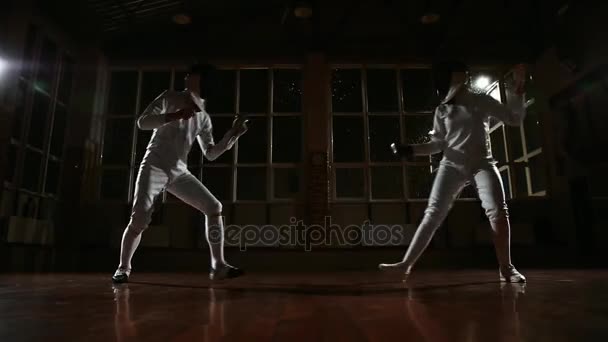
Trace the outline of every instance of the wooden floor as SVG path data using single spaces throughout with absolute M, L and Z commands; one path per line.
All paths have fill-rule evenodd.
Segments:
M 373 272 L 345 273 L 254 274 L 233 281 L 210 284 L 203 274 L 136 274 L 129 285 L 113 286 L 107 274 L 0 275 L 0 341 L 289 341 L 517 341 L 608 341 L 608 271 L 527 271 L 528 285 L 499 284 L 495 272 L 473 271 L 419 272 L 405 283 L 396 275 Z

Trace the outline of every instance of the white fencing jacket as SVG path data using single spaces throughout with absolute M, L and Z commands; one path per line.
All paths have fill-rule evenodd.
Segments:
M 514 94 L 509 96 L 510 101 L 506 106 L 488 95 L 473 93 L 464 89 L 458 96 L 458 104 L 444 103 L 440 104 L 435 111 L 433 129 L 430 133 L 431 141 L 427 143 L 413 145 L 414 155 L 427 155 L 444 152 L 441 164 L 448 165 L 471 171 L 489 163 L 495 163 L 492 154 L 489 133 L 489 118 L 493 117 L 508 125 L 515 126 L 521 125 L 525 116 L 524 96 Z
M 137 121 L 138 127 L 143 130 L 154 130 L 141 164 L 148 163 L 161 168 L 172 175 L 177 175 L 187 171 L 187 156 L 196 138 L 205 157 L 210 160 L 214 160 L 227 150 L 231 149 L 237 139 L 232 129 L 227 132 L 219 143 L 215 144 L 212 132 L 212 123 L 209 115 L 205 110 L 205 101 L 198 96 L 188 91 L 165 91 L 156 98 L 143 112 Z M 201 109 L 194 116 L 187 120 L 177 120 L 170 122 L 166 122 L 166 115 L 190 106 L 192 101 Z

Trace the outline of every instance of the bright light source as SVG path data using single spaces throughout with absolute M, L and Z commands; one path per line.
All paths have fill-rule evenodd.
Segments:
M 1 57 L 0 58 L 0 77 L 8 68 L 8 62 Z
M 482 90 L 486 89 L 491 83 L 491 79 L 488 76 L 482 75 L 476 78 L 473 83 L 475 88 Z

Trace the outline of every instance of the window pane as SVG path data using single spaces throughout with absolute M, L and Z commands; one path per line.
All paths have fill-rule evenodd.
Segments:
M 294 198 L 296 197 L 300 190 L 300 169 L 292 168 L 274 168 L 274 197 L 279 199 Z
M 433 115 L 427 115 L 408 115 L 404 116 L 405 134 L 405 144 L 419 144 L 429 142 L 430 140 L 429 132 L 433 129 Z M 425 156 L 416 156 L 415 159 L 417 161 L 428 161 L 429 157 Z
M 506 161 L 506 153 L 504 139 L 504 132 L 503 127 L 499 127 L 490 134 L 491 142 L 492 153 L 494 158 L 498 163 L 499 165 L 503 165 Z
M 499 102 L 503 103 L 502 102 L 502 99 L 500 91 L 500 87 L 499 86 L 495 86 L 489 94 L 490 96 Z
M 53 126 L 52 133 L 50 150 L 51 154 L 57 157 L 62 157 L 65 138 L 66 133 L 67 117 L 66 109 L 64 106 L 57 104 L 55 110 L 53 122 Z
M 232 167 L 204 167 L 203 170 L 202 182 L 209 190 L 215 197 L 222 201 L 228 201 L 232 200 Z
M 40 63 L 37 75 L 36 86 L 50 94 L 52 90 L 54 76 L 57 64 L 57 48 L 54 42 L 45 37 L 42 44 L 40 58 Z
M 390 144 L 394 142 L 400 143 L 400 124 L 398 116 L 369 116 L 369 133 L 370 137 L 369 141 L 370 145 L 370 161 L 400 161 L 392 153 L 390 149 Z
M 39 191 L 40 179 L 40 174 L 42 163 L 42 156 L 40 153 L 26 149 L 25 156 L 23 175 L 22 188 L 35 192 Z
M 16 174 L 16 169 L 18 168 L 17 161 L 17 155 L 18 147 L 15 145 L 11 143 L 8 148 L 8 155 L 7 162 L 8 162 L 5 169 L 6 171 L 6 180 L 12 183 L 13 183 L 15 174 Z
M 215 116 L 211 113 L 214 140 L 217 144 L 221 140 L 228 130 L 232 127 L 233 117 L 223 116 Z M 220 157 L 213 161 L 206 161 L 207 163 L 222 164 L 232 164 L 234 155 L 234 147 L 232 149 L 223 153 Z M 251 131 L 248 131 L 245 135 L 249 135 Z M 244 136 L 240 138 L 241 140 Z
M 365 190 L 364 171 L 362 168 L 336 168 L 336 177 L 335 181 L 336 187 L 336 194 L 338 198 L 363 198 L 365 194 Z
M 521 127 L 504 126 L 507 131 L 510 150 L 509 156 L 511 161 L 523 157 L 523 148 L 520 128 Z
M 362 112 L 361 76 L 361 69 L 334 69 L 332 76 L 332 112 Z
M 35 60 L 35 51 L 36 39 L 38 32 L 37 26 L 29 25 L 25 45 L 24 55 L 23 58 L 21 70 L 21 75 L 25 78 L 29 80 L 31 79 L 34 70 L 38 60 Z
M 38 91 L 35 91 L 29 129 L 28 138 L 28 143 L 32 146 L 42 149 L 43 147 L 46 130 L 47 118 L 48 118 L 50 101 L 49 97 Z
M 72 89 L 73 73 L 74 63 L 72 59 L 64 55 L 61 76 L 59 84 L 58 95 L 58 99 L 67 105 L 69 101 Z
M 135 114 L 135 109 L 137 90 L 138 72 L 134 71 L 119 71 L 115 72 L 112 72 L 111 76 L 110 89 L 108 99 L 108 104 L 107 113 L 117 115 L 131 115 Z
M 141 112 L 156 98 L 163 92 L 170 88 L 170 72 L 160 71 L 155 71 L 151 72 L 143 72 L 142 77 L 140 100 L 140 104 L 139 111 Z
M 500 172 L 500 174 L 502 179 L 505 196 L 506 200 L 511 199 L 511 188 L 509 176 L 509 169 L 505 169 Z
M 239 167 L 237 170 L 237 200 L 266 200 L 266 193 L 267 185 L 266 176 L 266 168 L 262 167 Z
M 396 79 L 396 71 L 391 69 L 369 69 L 367 72 L 367 85 L 368 107 L 368 112 L 398 112 L 397 82 Z
M 236 109 L 235 105 L 236 101 L 236 70 L 218 70 L 214 72 L 213 81 L 213 86 L 208 89 L 206 100 L 206 110 L 210 113 L 235 113 Z M 243 112 L 242 107 L 240 112 Z
M 281 117 L 275 116 L 273 119 L 273 139 L 272 143 L 273 153 L 272 157 L 274 163 L 296 163 L 302 161 L 302 118 L 298 116 Z
M 239 138 L 238 147 L 238 163 L 267 163 L 267 157 L 268 140 L 267 117 L 251 117 L 249 124 L 249 131 Z
M 136 154 L 135 166 L 138 166 L 141 162 L 145 154 L 153 132 L 152 130 L 137 130 Z M 194 144 L 197 144 L 196 140 Z
M 47 169 L 45 187 L 45 193 L 52 194 L 58 194 L 58 187 L 60 179 L 59 180 L 60 174 L 60 163 L 51 159 L 48 160 Z
M 363 118 L 360 116 L 333 116 L 333 157 L 335 162 L 362 162 L 365 160 L 364 155 L 364 135 Z
M 432 74 L 430 69 L 405 69 L 401 71 L 401 78 L 403 93 L 403 107 L 406 112 L 410 112 L 433 111 L 438 101 L 436 93 L 434 89 L 432 78 Z
M 535 81 L 532 74 L 527 74 L 527 79 L 525 85 L 525 94 L 526 100 L 535 99 L 539 98 L 538 97 L 537 90 L 537 85 L 536 87 Z
M 104 169 L 103 172 L 101 182 L 101 199 L 126 200 L 128 191 L 129 183 L 129 169 L 121 169 L 117 170 L 113 169 Z
M 526 170 L 525 165 L 521 163 L 517 163 L 511 167 L 512 173 L 512 177 L 516 177 L 513 180 L 515 186 L 513 190 L 514 192 L 513 196 L 518 198 L 521 197 L 527 197 L 528 195 L 527 185 Z
M 13 117 L 13 124 L 11 133 L 11 137 L 17 140 L 21 140 L 22 129 L 23 125 L 23 120 L 26 114 L 25 112 L 26 108 L 26 103 L 28 92 L 25 82 L 21 81 L 20 80 L 17 92 L 16 105 L 15 111 Z
M 264 113 L 268 112 L 269 97 L 268 78 L 268 69 L 251 69 L 249 70 L 241 70 L 240 75 L 240 104 L 239 111 L 242 113 Z
M 537 105 L 532 105 L 527 108 L 527 112 L 526 116 L 524 120 L 524 129 L 526 141 L 526 145 L 528 153 L 529 153 L 541 147 L 542 147 L 542 133 L 540 123 L 540 119 Z
M 202 151 L 198 142 L 198 141 L 195 140 L 189 153 L 187 163 L 189 167 L 196 168 L 201 166 L 202 156 Z
M 427 166 L 408 166 L 406 170 L 406 181 L 408 182 L 408 186 L 409 198 L 428 198 L 430 193 L 434 177 L 434 174 L 430 172 L 430 168 Z
M 102 156 L 104 165 L 114 164 L 117 165 L 129 165 L 130 162 L 132 137 L 134 126 L 134 120 L 131 118 L 111 118 L 106 121 L 103 152 Z
M 372 177 L 371 182 L 372 198 L 377 199 L 398 199 L 403 197 L 403 181 L 402 168 L 398 166 L 394 167 L 373 167 L 371 170 L 371 175 Z
M 544 160 L 544 154 L 540 154 L 530 158 L 529 163 L 530 176 L 531 186 L 532 193 L 536 193 L 542 191 L 547 191 L 547 185 L 546 181 L 547 177 L 547 166 Z
M 279 69 L 274 70 L 273 89 L 273 112 L 301 112 L 301 101 L 302 91 L 301 84 L 302 74 L 300 70 L 294 69 Z

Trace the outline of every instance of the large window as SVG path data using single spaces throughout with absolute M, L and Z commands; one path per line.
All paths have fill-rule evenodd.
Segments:
M 232 149 L 214 161 L 204 160 L 200 147 L 194 143 L 188 157 L 188 169 L 200 179 L 218 199 L 225 203 L 245 201 L 267 202 L 295 200 L 301 191 L 303 149 L 301 72 L 299 68 L 261 68 L 251 69 L 241 68 L 237 69 L 219 69 L 213 76 L 212 87 L 203 87 L 207 111 L 211 116 L 214 138 L 217 143 L 231 127 L 235 114 L 245 114 L 250 116 L 249 130 Z M 103 199 L 124 201 L 131 198 L 137 171 L 144 154 L 152 132 L 137 130 L 136 119 L 146 105 L 165 89 L 183 90 L 184 72 L 177 70 L 151 70 L 117 69 L 111 70 L 104 143 L 102 184 L 100 194 Z M 175 200 L 169 194 L 164 200 Z
M 52 218 L 52 210 L 59 195 L 61 168 L 64 157 L 64 147 L 68 117 L 68 110 L 72 88 L 73 60 L 55 42 L 34 26 L 30 26 L 27 34 L 21 71 L 18 83 L 16 106 L 8 151 L 8 161 L 4 186 L 10 197 L 15 198 L 12 215 L 44 219 Z

